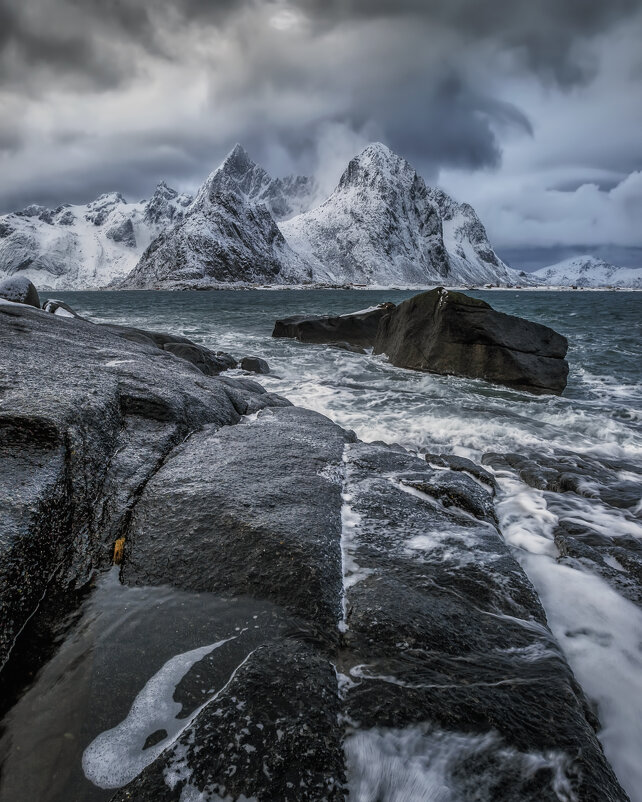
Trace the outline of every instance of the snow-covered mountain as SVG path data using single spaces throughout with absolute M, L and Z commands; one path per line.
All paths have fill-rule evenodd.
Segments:
M 145 288 L 262 284 L 298 284 L 425 285 L 510 284 L 529 283 L 528 279 L 507 267 L 494 253 L 479 218 L 468 204 L 459 204 L 439 189 L 429 188 L 408 162 L 376 142 L 351 160 L 332 195 L 320 205 L 310 209 L 319 191 L 313 179 L 297 176 L 274 179 L 237 145 L 202 185 L 195 198 L 180 194 L 161 182 L 150 200 L 130 205 L 117 193 L 102 196 L 86 206 L 62 206 L 55 210 L 33 207 L 0 218 L 0 275 L 26 274 L 39 288 L 74 289 L 111 285 Z
M 380 144 L 372 144 L 350 161 L 335 190 L 320 206 L 282 223 L 280 227 L 288 243 L 312 265 L 316 280 L 331 283 L 380 284 L 398 283 L 421 284 L 428 280 L 447 281 L 449 270 L 448 255 L 444 247 L 439 211 L 431 201 L 425 184 L 408 163 Z
M 182 217 L 192 198 L 178 193 L 161 181 L 149 201 L 128 204 L 119 192 L 106 194 L 85 205 L 63 205 L 53 210 L 33 205 L 22 211 L 0 216 L 0 278 L 16 274 L 27 276 L 39 289 L 77 289 L 98 287 L 125 278 L 137 263 L 143 250 L 164 230 Z
M 537 281 L 544 284 L 556 286 L 571 286 L 596 288 L 603 287 L 614 287 L 642 289 L 642 268 L 631 268 L 617 267 L 591 255 L 584 255 L 571 258 L 533 272 L 531 276 Z
M 456 276 L 456 283 L 482 284 L 486 283 L 503 284 L 529 284 L 528 277 L 523 273 L 519 274 L 502 262 L 492 248 L 483 224 L 470 204 L 457 202 L 440 189 L 430 187 L 427 194 L 439 211 L 441 219 L 444 246 L 448 255 L 449 272 L 448 277 L 451 282 Z
M 180 221 L 160 234 L 146 249 L 137 265 L 122 283 L 125 288 L 197 287 L 224 284 L 294 284 L 312 280 L 311 269 L 303 259 L 291 249 L 277 225 L 275 216 L 286 215 L 305 202 L 306 192 L 314 187 L 308 179 L 274 179 L 252 161 L 240 145 L 236 145 L 223 162 L 207 179 Z
M 218 193 L 233 191 L 249 203 L 265 205 L 275 220 L 283 220 L 307 210 L 317 192 L 317 186 L 314 179 L 304 176 L 287 176 L 283 178 L 272 178 L 265 169 L 256 164 L 240 144 L 236 144 L 220 166 L 208 178 L 202 186 L 198 194 L 200 198 L 208 197 L 211 202 Z
M 149 287 L 199 285 L 227 283 L 298 284 L 304 283 L 381 285 L 469 284 L 473 283 L 516 284 L 524 279 L 498 259 L 474 210 L 466 204 L 458 204 L 441 191 L 428 188 L 409 163 L 378 142 L 367 147 L 349 163 L 334 192 L 321 205 L 281 221 L 277 230 L 266 217 L 283 217 L 310 198 L 309 183 L 303 183 L 303 193 L 291 191 L 300 185 L 272 179 L 238 145 L 204 184 L 183 220 L 152 243 L 122 286 Z
M 333 194 L 318 207 L 282 223 L 280 227 L 290 245 L 313 265 L 315 279 L 338 283 L 423 285 L 435 282 L 449 284 L 518 283 L 521 277 L 499 260 L 490 245 L 483 226 L 472 208 L 466 204 L 459 204 L 440 190 L 429 188 L 408 162 L 379 142 L 368 146 L 350 162 Z

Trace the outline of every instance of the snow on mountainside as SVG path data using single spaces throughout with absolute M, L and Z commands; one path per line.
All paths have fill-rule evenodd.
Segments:
M 252 161 L 238 144 L 218 168 L 207 179 L 181 221 L 163 232 L 149 246 L 134 269 L 120 285 L 127 288 L 204 286 L 254 283 L 271 284 L 299 283 L 311 279 L 311 273 L 306 263 L 291 250 L 280 231 L 270 210 L 286 215 L 304 201 L 306 187 L 311 188 L 306 179 L 291 179 L 289 184 L 273 179 Z M 288 194 L 290 187 L 295 195 L 291 199 Z
M 514 284 L 524 280 L 499 260 L 489 244 L 484 228 L 472 208 L 466 204 L 458 204 L 440 190 L 429 189 L 408 162 L 378 142 L 367 147 L 351 161 L 332 195 L 318 207 L 281 224 L 280 228 L 290 245 L 313 265 L 316 280 L 339 283 L 424 285 L 432 283 L 458 284 L 487 283 Z
M 280 228 L 292 248 L 311 262 L 316 280 L 335 283 L 384 284 L 400 282 L 419 284 L 432 279 L 445 281 L 448 274 L 448 259 L 443 243 L 439 213 L 429 198 L 424 182 L 406 161 L 396 156 L 383 145 L 373 144 L 352 159 L 331 196 L 318 207 L 281 224 Z
M 642 289 L 642 268 L 627 268 L 614 266 L 594 256 L 586 255 L 571 258 L 533 272 L 531 276 L 541 283 L 555 286 L 600 287 L 614 287 Z
M 31 206 L 22 211 L 0 216 L 0 278 L 17 274 L 26 276 L 40 289 L 81 289 L 103 286 L 112 281 L 123 279 L 137 263 L 141 253 L 160 232 L 182 217 L 192 198 L 178 193 L 161 181 L 150 201 L 128 204 L 119 192 L 106 194 L 85 205 L 64 205 L 52 210 L 39 206 Z
M 517 283 L 526 284 L 530 283 L 526 273 L 519 274 L 501 261 L 493 250 L 484 227 L 472 206 L 466 203 L 458 203 L 440 189 L 429 188 L 428 195 L 439 210 L 442 224 L 444 246 L 448 254 L 449 270 L 449 279 L 464 284 L 469 283 L 474 284 L 493 283 L 506 284 Z

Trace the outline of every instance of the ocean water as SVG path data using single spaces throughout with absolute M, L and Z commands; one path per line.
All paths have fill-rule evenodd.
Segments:
M 637 493 L 637 504 L 615 506 L 601 499 L 588 479 L 581 493 L 551 493 L 528 486 L 510 467 L 496 470 L 500 490 L 496 504 L 504 536 L 540 594 L 550 626 L 603 725 L 599 736 L 612 766 L 634 802 L 642 802 L 642 610 L 626 584 L 627 568 L 611 557 L 601 571 L 589 559 L 562 560 L 555 534 L 561 520 L 594 533 L 596 538 L 642 552 L 642 358 L 642 293 L 624 292 L 481 291 L 470 294 L 488 301 L 494 308 L 551 326 L 569 339 L 569 384 L 562 397 L 534 396 L 477 381 L 395 369 L 381 356 L 355 354 L 327 346 L 306 344 L 270 337 L 275 319 L 294 314 L 344 314 L 388 300 L 398 302 L 412 295 L 409 291 L 298 291 L 138 292 L 68 292 L 55 295 L 95 322 L 112 322 L 181 334 L 214 349 L 228 351 L 238 358 L 248 355 L 266 358 L 272 373 L 256 378 L 271 391 L 281 393 L 294 403 L 319 411 L 364 439 L 398 443 L 416 453 L 453 453 L 480 462 L 486 452 L 516 453 L 531 460 L 589 458 Z

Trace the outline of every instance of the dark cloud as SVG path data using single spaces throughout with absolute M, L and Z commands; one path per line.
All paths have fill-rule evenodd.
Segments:
M 0 0 L 0 82 L 25 85 L 30 67 L 46 66 L 63 77 L 74 76 L 78 85 L 109 88 L 129 80 L 138 65 L 134 54 L 145 53 L 168 58 L 177 56 L 167 44 L 168 33 L 196 25 L 224 26 L 246 9 L 257 11 L 280 7 L 274 0 L 85 0 Z M 491 3 L 481 3 L 477 0 L 295 0 L 289 6 L 308 15 L 318 33 L 356 21 L 379 19 L 410 19 L 435 30 L 445 29 L 460 37 L 462 47 L 488 40 L 498 48 L 511 50 L 524 69 L 533 70 L 565 85 L 585 80 L 593 74 L 594 62 L 581 47 L 583 40 L 603 32 L 640 8 L 640 0 L 612 0 L 601 3 L 572 0 L 495 0 Z M 114 56 L 114 40 L 133 51 L 126 54 L 120 49 L 120 63 Z
M 329 189 L 348 159 L 369 140 L 380 139 L 407 158 L 428 179 L 435 182 L 449 169 L 457 196 L 475 201 L 498 232 L 511 232 L 502 245 L 512 247 L 523 230 L 530 246 L 539 236 L 575 243 L 587 222 L 577 213 L 571 240 L 552 225 L 534 225 L 584 203 L 592 218 L 610 208 L 612 237 L 634 238 L 617 223 L 633 202 L 607 193 L 641 166 L 638 136 L 624 135 L 621 120 L 629 120 L 628 131 L 639 130 L 633 110 L 640 99 L 636 74 L 642 67 L 633 26 L 642 32 L 642 0 L 614 0 L 608 3 L 569 0 L 329 0 L 0 0 L 0 213 L 32 203 L 85 202 L 103 192 L 117 189 L 133 200 L 149 195 L 159 178 L 185 189 L 196 186 L 238 140 L 273 173 L 317 171 Z M 501 208 L 496 195 L 486 204 L 486 181 L 499 182 L 512 142 L 530 143 L 501 179 L 513 208 L 522 203 L 521 215 Z M 537 207 L 514 174 L 523 168 L 539 197 Z M 542 126 L 546 101 L 564 97 L 551 114 L 560 124 Z M 608 108 L 601 115 L 588 101 L 592 93 Z M 581 189 L 586 182 L 596 183 L 595 193 Z M 625 191 L 640 195 L 637 182 Z M 605 73 L 605 57 L 614 61 Z

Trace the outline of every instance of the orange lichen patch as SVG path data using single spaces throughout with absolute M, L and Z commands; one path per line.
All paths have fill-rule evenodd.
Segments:
M 122 561 L 124 554 L 124 550 L 125 538 L 123 537 L 115 541 L 113 556 L 113 563 L 116 565 L 120 565 Z

